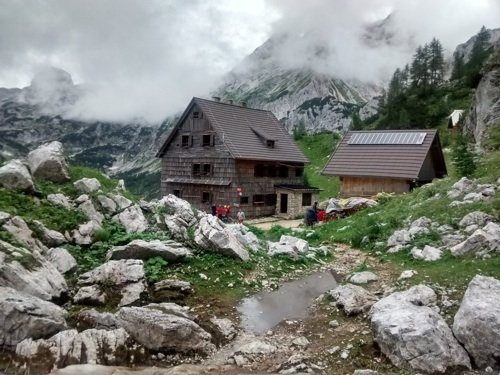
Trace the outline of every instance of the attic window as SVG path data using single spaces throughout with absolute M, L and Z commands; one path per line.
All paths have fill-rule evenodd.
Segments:
M 199 117 L 199 112 L 193 112 L 193 117 L 194 119 L 198 119 Z
M 181 140 L 181 146 L 184 148 L 190 147 L 191 145 L 191 136 L 189 135 L 182 135 Z
M 275 141 L 273 140 L 268 139 L 266 142 L 267 147 L 272 148 L 276 147 L 275 146 Z
M 202 146 L 206 147 L 207 146 L 212 146 L 213 144 L 213 135 L 209 134 L 204 134 L 202 140 Z

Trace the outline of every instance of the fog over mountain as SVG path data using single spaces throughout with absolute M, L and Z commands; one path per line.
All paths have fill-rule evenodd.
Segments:
M 305 67 L 343 79 L 355 79 L 363 81 L 383 81 L 398 67 L 408 61 L 416 45 L 427 42 L 434 36 L 439 37 L 450 55 L 456 45 L 476 33 L 483 24 L 491 28 L 498 27 L 500 4 L 497 0 L 437 0 L 313 0 L 306 3 L 298 0 L 266 0 L 243 2 L 231 0 L 151 1 L 128 0 L 92 1 L 8 1 L 3 2 L 0 11 L 0 44 L 0 87 L 26 87 L 35 73 L 46 66 L 55 66 L 68 71 L 81 90 L 81 94 L 68 111 L 67 116 L 84 120 L 127 121 L 141 117 L 152 123 L 158 123 L 167 116 L 182 110 L 190 97 L 207 95 L 219 85 L 222 77 L 246 56 L 272 36 L 286 33 L 292 36 L 280 49 L 278 56 L 280 63 L 293 69 Z

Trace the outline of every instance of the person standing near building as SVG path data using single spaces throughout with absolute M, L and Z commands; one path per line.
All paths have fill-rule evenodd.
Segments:
M 242 224 L 244 222 L 245 218 L 245 214 L 242 210 L 241 208 L 240 208 L 237 214 L 238 224 Z

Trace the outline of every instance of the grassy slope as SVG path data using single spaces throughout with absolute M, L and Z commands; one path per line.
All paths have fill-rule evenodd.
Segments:
M 339 179 L 336 177 L 321 176 L 321 172 L 328 161 L 340 138 L 338 134 L 330 133 L 322 133 L 322 134 L 303 136 L 297 142 L 300 148 L 309 159 L 311 163 L 305 167 L 305 177 L 309 185 L 321 188 L 323 190 L 320 195 L 321 200 L 323 200 L 337 196 L 340 188 Z

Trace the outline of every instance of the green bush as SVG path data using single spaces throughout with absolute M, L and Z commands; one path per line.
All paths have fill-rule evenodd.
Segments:
M 162 257 L 157 256 L 149 259 L 145 262 L 144 267 L 145 275 L 148 282 L 152 283 L 156 282 L 160 280 L 164 277 L 166 268 L 168 264 Z
M 457 138 L 455 144 L 453 148 L 452 159 L 454 165 L 459 176 L 460 177 L 464 176 L 468 177 L 472 176 L 476 169 L 475 155 L 471 150 L 467 140 L 461 133 Z

